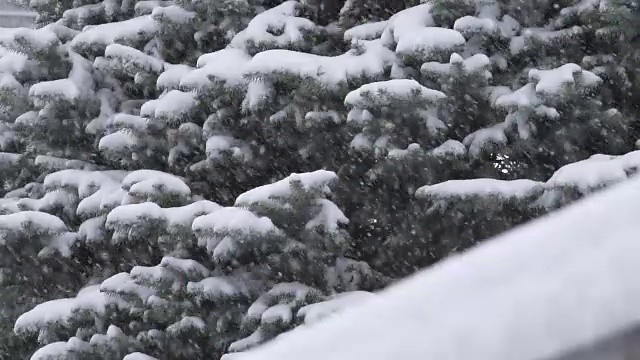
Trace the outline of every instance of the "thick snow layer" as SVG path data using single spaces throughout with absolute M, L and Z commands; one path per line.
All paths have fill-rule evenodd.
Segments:
M 169 5 L 171 6 L 160 7 L 156 7 L 152 10 L 151 17 L 159 21 L 163 20 L 167 20 L 174 24 L 187 24 L 193 20 L 196 16 L 195 12 L 185 10 L 183 7 L 176 5 Z
M 245 287 L 238 283 L 237 279 L 222 277 L 209 277 L 197 282 L 189 282 L 187 285 L 187 292 L 195 297 L 197 301 L 202 301 L 206 300 L 213 301 L 225 298 L 234 297 L 247 293 Z
M 145 117 L 153 117 L 155 113 L 156 106 L 158 105 L 159 101 L 159 99 L 153 99 L 155 100 L 150 100 L 146 102 L 141 106 L 140 111 L 140 116 Z
M 159 98 L 154 110 L 154 117 L 159 118 L 166 119 L 170 121 L 176 121 L 189 114 L 197 104 L 196 92 L 185 92 L 178 90 L 172 90 Z
M 156 85 L 158 89 L 164 90 L 168 89 L 169 90 L 177 89 L 180 85 L 180 80 L 190 72 L 194 70 L 194 68 L 190 66 L 181 64 L 170 64 L 166 63 L 164 66 L 166 70 L 160 74 L 156 82 Z
M 14 329 L 15 333 L 22 333 L 24 332 L 35 333 L 54 323 L 64 326 L 68 324 L 74 314 L 81 310 L 91 311 L 97 314 L 103 314 L 107 305 L 111 303 L 116 303 L 117 299 L 111 298 L 100 292 L 100 284 L 83 288 L 74 298 L 66 298 L 49 301 L 38 305 L 31 310 L 21 315 L 15 322 Z
M 78 188 L 86 175 L 90 173 L 88 171 L 73 169 L 67 169 L 52 173 L 47 175 L 44 180 L 44 184 L 45 188 L 52 189 L 56 189 L 66 187 L 71 187 Z
M 350 42 L 355 39 L 358 40 L 372 40 L 380 37 L 388 25 L 388 21 L 381 21 L 375 22 L 366 23 L 352 27 L 344 32 L 344 39 L 346 42 Z
M 117 113 L 113 118 L 112 125 L 117 128 L 121 129 L 125 128 L 137 132 L 145 132 L 147 129 L 150 121 L 146 118 L 135 115 L 123 113 Z
M 121 204 L 126 192 L 117 185 L 113 184 L 108 186 L 102 186 L 99 190 L 87 197 L 81 200 L 76 209 L 76 214 L 84 218 L 90 217 L 105 212 L 109 211 Z
M 212 81 L 221 82 L 228 86 L 233 87 L 243 85 L 247 82 L 244 77 L 245 70 L 252 58 L 243 49 L 227 48 L 212 53 L 208 53 L 200 56 L 197 62 L 198 68 L 183 75 L 180 81 L 180 85 L 186 88 L 200 90 L 205 89 L 210 86 Z
M 194 260 L 188 259 L 181 259 L 169 256 L 165 256 L 161 261 L 160 266 L 186 275 L 190 278 L 196 277 L 201 279 L 209 275 L 210 271 L 205 267 L 201 264 Z
M 135 352 L 127 355 L 122 359 L 125 360 L 158 360 L 155 358 L 150 356 L 139 352 Z
M 293 317 L 293 313 L 291 307 L 286 304 L 277 304 L 266 309 L 262 314 L 261 319 L 261 323 L 265 324 L 280 323 L 284 324 L 288 324 L 292 321 Z
M 123 272 L 112 276 L 104 281 L 98 286 L 102 294 L 103 293 L 123 294 L 130 295 L 134 295 L 140 298 L 144 303 L 150 296 L 154 295 L 154 291 L 147 287 L 137 284 L 134 280 L 131 275 L 125 272 Z M 139 268 L 137 265 L 134 269 Z M 107 297 L 114 298 L 113 296 L 109 296 Z
M 100 139 L 98 146 L 98 150 L 105 152 L 120 152 L 135 148 L 139 145 L 139 140 L 132 132 L 123 129 L 104 136 Z
M 203 233 L 214 233 L 218 232 L 223 233 L 231 232 L 254 233 L 265 234 L 270 232 L 277 231 L 277 229 L 270 219 L 266 217 L 258 217 L 250 211 L 245 209 L 234 207 L 224 207 L 209 214 L 198 217 L 193 221 L 192 228 L 196 235 Z
M 447 96 L 442 92 L 425 87 L 416 81 L 411 79 L 395 79 L 386 81 L 368 83 L 355 90 L 351 91 L 345 98 L 345 103 L 351 107 L 366 108 L 370 106 L 380 107 L 389 106 L 398 100 L 413 101 L 420 101 L 432 103 L 443 99 Z
M 434 76 L 434 77 L 446 75 L 455 75 L 450 73 L 455 67 L 457 65 L 462 65 L 464 71 L 471 73 L 485 70 L 484 75 L 487 79 L 491 77 L 491 73 L 487 70 L 491 65 L 491 61 L 485 54 L 476 54 L 465 59 L 463 59 L 459 54 L 455 53 L 450 56 L 450 63 L 426 62 L 421 67 L 421 72 L 426 75 Z
M 458 47 L 464 45 L 466 41 L 464 37 L 458 31 L 450 29 L 437 27 L 428 27 L 414 30 L 410 36 L 404 36 L 398 40 L 396 49 L 396 53 L 400 55 L 415 56 L 425 59 L 430 59 L 433 54 L 438 54 L 444 51 L 452 51 Z
M 71 102 L 77 100 L 81 95 L 81 91 L 73 81 L 67 78 L 65 79 L 60 79 L 56 80 L 39 82 L 31 86 L 29 90 L 29 96 L 36 98 L 61 98 Z
M 498 145 L 498 146 L 506 144 L 508 139 L 506 137 L 503 124 L 499 124 L 491 127 L 478 130 L 466 136 L 463 140 L 463 144 L 468 147 L 469 155 L 473 157 L 480 156 L 487 147 L 494 145 Z
M 253 18 L 245 29 L 237 34 L 230 42 L 230 47 L 239 48 L 244 48 L 248 43 L 259 44 L 265 44 L 270 46 L 285 47 L 301 42 L 304 38 L 304 33 L 315 30 L 316 26 L 312 21 L 301 17 L 296 17 L 297 9 L 299 5 L 299 1 L 286 1 L 281 4 L 259 14 Z M 273 33 L 273 29 L 280 29 L 278 36 Z
M 339 85 L 345 85 L 349 79 L 357 79 L 362 76 L 374 79 L 380 77 L 392 65 L 395 58 L 393 52 L 384 46 L 380 40 L 363 41 L 359 44 L 362 48 L 362 52 L 352 49 L 344 54 L 333 57 L 322 56 L 300 52 L 279 49 L 264 51 L 255 55 L 245 70 L 248 74 L 273 75 L 280 73 L 294 74 L 302 78 L 311 78 L 326 86 L 333 88 Z
M 406 37 L 410 38 L 414 36 L 414 31 L 427 27 L 434 26 L 434 22 L 431 13 L 432 4 L 423 4 L 405 9 L 395 14 L 388 20 L 388 24 L 382 35 L 381 39 L 388 45 L 396 44 Z
M 557 119 L 560 115 L 556 108 L 545 106 L 541 97 L 536 91 L 536 87 L 533 83 L 529 83 L 514 91 L 504 87 L 495 87 L 492 89 L 491 96 L 493 107 L 508 109 L 510 113 L 505 119 L 505 125 L 510 126 L 515 123 L 518 127 L 518 131 L 521 132 L 523 127 L 528 124 L 528 118 L 532 110 L 536 115 L 550 119 Z
M 155 35 L 158 29 L 158 24 L 149 16 L 142 16 L 119 22 L 115 22 L 92 26 L 86 26 L 83 31 L 73 38 L 70 45 L 75 46 L 90 47 L 99 44 L 105 46 L 116 43 L 128 43 L 141 37 L 144 39 Z
M 621 156 L 615 156 L 598 154 L 584 160 L 566 165 L 557 170 L 547 182 L 548 187 L 573 187 L 585 192 L 625 180 L 629 177 L 633 170 L 640 167 L 640 150 L 631 152 Z
M 505 38 L 510 38 L 517 34 L 521 27 L 517 20 L 508 15 L 504 15 L 501 21 L 498 21 L 494 13 L 489 16 L 482 17 L 464 16 L 455 21 L 453 28 L 468 37 L 478 34 L 495 35 L 499 35 Z
M 45 155 L 37 155 L 34 161 L 34 164 L 46 169 L 50 171 L 56 171 L 68 169 L 89 170 L 93 170 L 97 169 L 97 165 L 83 161 L 63 158 Z M 16 121 L 17 122 L 23 115 L 32 116 L 33 112 L 29 112 L 20 116 Z M 37 113 L 35 116 L 37 117 Z
M 39 349 L 31 356 L 30 360 L 40 360 L 61 359 L 65 358 L 69 355 L 68 352 L 67 342 L 61 341 L 57 342 L 51 343 Z
M 185 316 L 179 321 L 167 327 L 166 332 L 173 335 L 188 331 L 193 330 L 205 331 L 206 325 L 204 321 L 201 318 L 193 316 Z
M 396 160 L 405 158 L 408 156 L 418 154 L 422 154 L 423 151 L 420 145 L 416 143 L 411 143 L 404 149 L 400 149 L 396 148 L 389 150 L 387 158 Z
M 637 214 L 640 210 L 640 178 L 637 177 L 610 190 L 599 193 L 583 201 L 493 239 L 472 250 L 444 261 L 388 289 L 377 296 L 313 326 L 299 328 L 276 339 L 262 347 L 235 357 L 244 360 L 319 360 L 323 359 L 342 360 L 364 359 L 371 360 L 401 359 L 406 360 L 438 359 L 443 360 L 530 360 L 553 358 L 637 326 L 640 322 L 640 284 L 635 277 L 640 270 Z
M 164 63 L 152 56 L 148 55 L 137 49 L 119 44 L 112 44 L 107 46 L 105 52 L 105 57 L 108 59 L 117 59 L 122 62 L 125 68 L 131 67 L 147 72 L 158 74 L 164 70 Z
M 41 234 L 57 235 L 66 232 L 67 228 L 63 221 L 57 217 L 44 212 L 32 211 L 23 211 L 18 213 L 6 215 L 0 215 L 0 229 L 7 231 L 22 231 L 25 227 L 30 227 L 30 232 Z M 2 242 L 6 241 L 5 236 L 0 236 Z
M 104 228 L 104 224 L 106 220 L 106 216 L 103 215 L 83 221 L 78 230 L 78 237 L 80 241 L 84 241 L 89 243 L 94 242 L 99 242 L 104 241 L 106 237 L 106 233 Z
M 550 94 L 552 95 L 559 94 L 565 85 L 574 85 L 578 80 L 582 82 L 580 85 L 588 87 L 592 87 L 601 83 L 602 81 L 598 76 L 588 71 L 584 70 L 578 65 L 572 63 L 568 63 L 554 69 L 547 70 L 531 69 L 528 74 L 530 80 L 536 82 L 535 90 L 539 93 Z
M 432 154 L 436 156 L 466 156 L 467 150 L 464 144 L 456 140 L 450 140 L 452 139 L 446 141 L 442 144 L 431 151 Z
M 325 170 L 319 170 L 307 173 L 293 174 L 285 178 L 274 183 L 258 187 L 241 194 L 236 200 L 236 205 L 244 205 L 267 201 L 273 198 L 285 198 L 292 195 L 292 191 L 291 186 L 292 182 L 300 182 L 304 190 L 308 191 L 318 189 L 325 191 L 329 191 L 328 185 L 338 180 L 337 176 L 334 172 Z
M 164 194 L 178 194 L 186 196 L 192 192 L 182 179 L 174 175 L 160 171 L 143 169 L 134 171 L 127 175 L 122 182 L 122 188 L 132 193 L 147 194 L 163 193 Z
M 156 203 L 150 202 L 143 202 L 145 203 L 122 205 L 117 207 L 109 212 L 106 219 L 106 228 L 114 228 L 117 226 L 122 226 L 125 224 L 131 225 L 137 222 L 144 222 L 145 219 L 165 219 L 163 209 L 159 207 Z
M 493 195 L 505 198 L 518 198 L 527 197 L 541 192 L 544 188 L 544 183 L 525 179 L 511 180 L 512 181 L 486 178 L 476 178 L 478 179 L 458 180 L 451 180 L 436 184 L 420 187 L 416 192 L 416 196 L 421 197 L 432 197 L 436 198 L 449 197 L 484 196 Z
M 0 46 L 0 73 L 6 73 L 15 75 L 15 74 L 35 68 L 36 64 L 35 62 L 29 59 L 29 57 L 24 54 L 18 53 L 7 49 Z M 4 31 L 7 29 L 2 29 L 0 31 Z
M 213 202 L 206 200 L 200 200 L 184 206 L 180 207 L 164 208 L 163 210 L 168 222 L 168 227 L 179 226 L 184 226 L 190 229 L 193 221 L 197 217 L 211 213 L 222 208 L 221 206 Z
M 62 16 L 62 22 L 67 26 L 72 26 L 80 24 L 85 24 L 91 21 L 92 18 L 96 18 L 104 14 L 105 10 L 105 4 L 102 2 L 95 4 L 88 4 L 65 10 Z

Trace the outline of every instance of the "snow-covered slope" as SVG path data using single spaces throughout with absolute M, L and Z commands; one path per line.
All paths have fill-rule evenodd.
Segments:
M 427 359 L 450 360 L 518 360 L 560 358 L 638 326 L 640 322 L 640 282 L 636 279 L 640 269 L 640 178 L 636 177 L 612 189 L 595 195 L 577 204 L 503 235 L 468 252 L 432 267 L 370 299 L 361 306 L 347 310 L 314 326 L 303 326 L 254 351 L 230 356 L 235 360 L 354 360 L 420 360 Z M 617 355 L 606 359 L 623 358 Z

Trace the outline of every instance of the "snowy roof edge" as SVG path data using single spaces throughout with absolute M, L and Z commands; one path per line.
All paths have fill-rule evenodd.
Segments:
M 243 360 L 354 360 L 386 360 L 395 358 L 405 360 L 437 359 L 442 360 L 529 360 L 561 357 L 638 326 L 640 322 L 640 284 L 635 277 L 640 269 L 640 241 L 636 238 L 640 230 L 640 176 L 592 196 L 573 205 L 501 235 L 463 254 L 450 258 L 391 287 L 367 302 L 312 326 L 303 326 L 281 336 L 261 347 L 236 357 Z

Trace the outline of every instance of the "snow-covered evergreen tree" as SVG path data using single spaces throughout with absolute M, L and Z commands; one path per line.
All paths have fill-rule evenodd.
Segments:
M 102 228 L 96 225 L 104 216 L 86 220 L 74 240 L 87 243 L 84 247 L 105 250 L 103 257 L 118 256 L 120 267 L 110 273 L 118 272 L 101 283 L 81 290 L 76 297 L 41 304 L 21 316 L 14 327 L 19 334 L 40 334 L 41 353 L 59 356 L 79 351 L 83 354 L 115 359 L 135 350 L 160 358 L 167 353 L 177 359 L 189 359 L 246 350 L 304 322 L 336 310 L 338 298 L 361 296 L 359 291 L 379 288 L 387 281 L 365 263 L 352 259 L 348 253 L 350 238 L 344 227 L 349 221 L 331 200 L 331 189 L 337 180 L 335 173 L 322 170 L 316 172 L 296 174 L 272 184 L 256 188 L 237 197 L 235 206 L 225 207 L 203 200 L 176 207 L 159 207 L 188 195 L 177 179 L 162 179 L 162 174 L 136 170 L 121 179 L 120 204 L 109 210 L 108 203 L 115 204 L 115 190 L 105 180 L 92 195 L 85 197 L 77 207 L 84 214 L 94 213 L 88 203 L 105 204 L 106 222 Z M 302 310 L 304 306 L 328 300 L 324 310 Z M 51 174 L 72 181 L 67 172 Z M 153 254 L 164 254 L 154 267 Z M 60 307 L 55 314 L 47 314 L 46 309 Z M 106 275 L 109 269 L 102 269 L 93 276 Z M 26 216 L 28 212 L 18 212 L 15 216 Z M 103 174 L 89 173 L 96 178 Z
M 240 352 L 373 295 L 369 291 L 494 235 L 634 174 L 638 169 L 634 57 L 629 50 L 621 61 L 613 51 L 624 48 L 621 28 L 613 25 L 611 15 L 628 5 L 615 1 L 611 8 L 598 1 L 443 0 L 425 1 L 313 0 L 145 1 L 32 1 L 28 4 L 40 14 L 38 29 L 0 29 L 0 176 L 3 197 L 0 201 L 0 245 L 6 248 L 0 264 L 3 279 L 13 290 L 1 296 L 3 316 L 15 321 L 16 340 L 42 346 L 31 359 L 192 359 Z M 19 296 L 30 296 L 22 308 L 9 308 Z M 30 281 L 42 285 L 21 294 Z

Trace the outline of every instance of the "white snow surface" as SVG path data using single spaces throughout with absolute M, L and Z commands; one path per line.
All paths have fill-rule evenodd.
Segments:
M 466 40 L 458 31 L 450 29 L 437 27 L 426 27 L 412 31 L 412 36 L 404 36 L 397 42 L 396 53 L 402 55 L 416 56 L 421 55 L 420 58 L 429 59 L 431 54 L 443 51 L 449 51 L 465 44 Z
M 377 22 L 370 22 L 355 26 L 349 29 L 344 32 L 344 41 L 350 42 L 355 39 L 360 40 L 372 40 L 380 37 L 388 25 L 388 21 L 379 21 Z
M 636 177 L 627 182 L 597 194 L 564 209 L 497 237 L 465 253 L 450 258 L 384 291 L 377 296 L 313 326 L 298 328 L 254 350 L 235 357 L 244 360 L 324 360 L 351 360 L 356 359 L 379 360 L 397 359 L 410 360 L 434 359 L 445 360 L 534 360 L 558 356 L 640 324 L 640 284 L 635 277 L 640 270 L 637 214 L 640 210 L 640 178 Z
M 627 172 L 640 167 L 640 149 L 620 156 L 597 154 L 587 159 L 566 165 L 557 170 L 547 182 L 548 187 L 574 187 L 585 192 L 602 186 L 612 184 L 625 180 L 630 176 Z
M 160 74 L 156 82 L 157 89 L 170 89 L 170 90 L 178 88 L 180 85 L 181 78 L 185 76 L 190 72 L 194 70 L 194 68 L 190 66 L 181 64 L 164 64 L 165 71 Z
M 244 77 L 245 70 L 252 59 L 243 49 L 227 48 L 211 53 L 205 54 L 199 57 L 197 63 L 198 68 L 194 70 L 184 74 L 180 80 L 180 85 L 186 88 L 198 90 L 205 89 L 210 86 L 212 81 L 217 81 L 222 82 L 228 86 L 238 86 L 243 85 L 247 82 Z M 159 77 L 158 82 L 161 82 Z
M 196 235 L 204 233 L 214 232 L 232 232 L 253 233 L 266 234 L 270 232 L 277 231 L 277 229 L 270 219 L 266 217 L 259 217 L 248 210 L 236 207 L 224 207 L 209 214 L 198 217 L 193 222 L 192 229 Z
M 138 222 L 142 222 L 146 219 L 165 219 L 163 209 L 159 207 L 156 203 L 150 202 L 144 202 L 144 203 L 121 205 L 110 211 L 106 219 L 106 228 L 114 228 L 118 224 L 120 226 L 127 225 L 131 225 Z
M 108 59 L 117 59 L 123 63 L 126 67 L 133 66 L 137 69 L 140 69 L 144 71 L 157 74 L 163 71 L 164 67 L 164 63 L 160 60 L 157 59 L 152 56 L 148 55 L 137 49 L 119 44 L 111 44 L 106 47 L 105 56 Z
M 88 47 L 100 44 L 105 46 L 116 43 L 128 42 L 139 37 L 149 37 L 154 35 L 158 29 L 158 24 L 149 16 L 141 16 L 119 22 L 115 22 L 92 26 L 86 26 L 71 42 L 71 46 L 84 46 Z
M 384 46 L 378 38 L 377 40 L 361 41 L 360 44 L 364 52 L 360 53 L 352 50 L 340 55 L 331 57 L 280 49 L 264 51 L 255 55 L 246 68 L 246 73 L 251 74 L 267 75 L 281 73 L 294 74 L 302 78 L 311 78 L 328 87 L 333 88 L 345 83 L 350 79 L 365 76 L 371 78 L 377 78 L 384 74 L 385 70 L 391 67 L 395 58 L 393 52 Z
M 148 355 L 139 352 L 136 352 L 129 354 L 124 357 L 123 360 L 157 360 L 157 359 Z
M 172 90 L 158 98 L 153 114 L 155 118 L 165 118 L 171 120 L 178 119 L 189 113 L 197 104 L 196 93 L 194 92 L 185 92 L 178 90 Z
M 31 231 L 39 234 L 58 235 L 67 231 L 67 227 L 62 220 L 55 216 L 47 213 L 36 211 L 22 211 L 17 213 L 5 215 L 0 215 L 0 229 L 14 231 L 19 231 L 28 226 L 32 227 Z M 4 241 L 4 236 L 0 236 L 0 240 Z
M 449 63 L 430 62 L 424 63 L 421 67 L 421 72 L 430 75 L 442 75 L 449 74 L 454 68 L 453 66 L 458 64 L 462 65 L 463 69 L 468 72 L 474 72 L 484 70 L 484 76 L 490 79 L 491 73 L 487 70 L 491 65 L 491 61 L 485 54 L 476 54 L 465 59 L 463 59 L 459 54 L 455 53 L 450 56 Z
M 431 150 L 431 153 L 436 156 L 444 156 L 448 155 L 457 156 L 462 156 L 466 155 L 467 150 L 464 144 L 456 140 L 450 140 L 452 139 L 446 141 L 439 146 Z
M 62 359 L 68 356 L 68 351 L 67 342 L 61 341 L 57 342 L 51 343 L 39 349 L 31 356 L 30 360 L 46 360 L 55 359 L 59 358 Z
M 261 186 L 248 191 L 237 197 L 235 205 L 247 205 L 269 200 L 275 198 L 285 198 L 292 195 L 291 183 L 296 181 L 300 182 L 304 190 L 309 191 L 316 189 L 320 189 L 324 191 L 330 191 L 328 187 L 333 182 L 337 181 L 338 177 L 334 172 L 325 170 L 317 170 L 317 171 L 305 173 L 295 173 L 283 179 L 271 184 Z
M 565 85 L 574 85 L 578 79 L 582 81 L 581 85 L 589 87 L 595 86 L 602 82 L 600 78 L 591 72 L 584 70 L 578 65 L 573 63 L 568 63 L 556 68 L 548 70 L 531 69 L 528 74 L 529 79 L 536 82 L 535 91 L 541 93 L 554 95 L 559 94 Z
M 349 292 L 339 293 L 324 301 L 307 305 L 299 309 L 297 313 L 297 317 L 302 318 L 305 325 L 310 325 L 318 322 L 330 316 L 335 315 L 352 306 L 357 305 L 367 300 L 376 296 L 376 294 L 365 291 L 347 291 Z
M 259 14 L 254 17 L 249 23 L 247 27 L 236 35 L 230 42 L 230 47 L 244 49 L 248 43 L 261 44 L 272 44 L 279 47 L 285 47 L 289 45 L 298 43 L 304 39 L 304 32 L 313 30 L 317 27 L 312 21 L 301 17 L 296 17 L 297 9 L 299 5 L 299 1 L 286 1 L 281 4 Z M 278 29 L 282 31 L 279 35 L 274 35 L 270 29 Z
M 139 143 L 138 138 L 135 137 L 131 131 L 123 130 L 120 130 L 104 136 L 100 139 L 98 146 L 99 150 L 106 152 L 110 151 L 117 152 L 123 151 L 137 147 Z
M 409 100 L 418 100 L 431 103 L 444 99 L 447 96 L 442 92 L 425 87 L 416 81 L 411 79 L 394 79 L 392 80 L 368 83 L 355 90 L 349 92 L 345 98 L 345 104 L 354 107 L 365 108 L 369 105 L 374 105 L 379 107 L 388 106 L 400 99 Z
M 187 285 L 187 292 L 190 294 L 195 296 L 198 301 L 205 300 L 214 300 L 222 298 L 235 297 L 246 293 L 247 289 L 240 284 L 236 279 L 224 277 L 209 277 L 197 282 L 189 282 Z
M 57 299 L 39 304 L 29 311 L 21 315 L 16 321 L 14 327 L 14 332 L 18 333 L 27 332 L 33 333 L 42 330 L 50 324 L 57 323 L 61 325 L 67 325 L 69 321 L 76 312 L 80 310 L 88 310 L 100 314 L 104 313 L 106 304 L 117 303 L 117 299 L 111 298 L 100 292 L 100 285 L 87 286 L 79 292 L 76 297 L 72 298 Z
M 451 180 L 436 184 L 420 187 L 416 192 L 416 196 L 421 197 L 433 197 L 437 198 L 454 196 L 461 197 L 479 195 L 481 196 L 494 195 L 505 198 L 518 198 L 530 196 L 544 190 L 544 183 L 525 179 L 511 180 L 501 180 L 486 178 L 475 178 L 477 179 L 459 180 Z
M 168 173 L 154 170 L 143 169 L 134 171 L 128 174 L 122 182 L 122 188 L 133 194 L 147 194 L 164 193 L 177 194 L 185 196 L 192 194 L 190 188 L 185 184 L 183 180 L 176 176 Z
M 434 26 L 434 22 L 431 13 L 432 4 L 423 4 L 405 9 L 395 14 L 388 20 L 386 29 L 383 32 L 381 38 L 385 44 L 391 45 L 399 43 L 403 38 L 408 37 L 410 38 L 414 36 L 414 31 L 427 27 Z
M 167 220 L 169 227 L 180 226 L 191 228 L 192 223 L 194 219 L 200 216 L 208 214 L 218 210 L 222 208 L 222 206 L 207 200 L 200 200 L 184 206 L 178 207 L 166 208 L 162 209 Z

